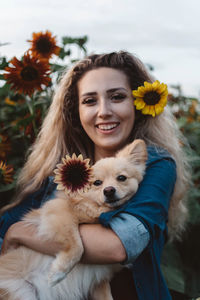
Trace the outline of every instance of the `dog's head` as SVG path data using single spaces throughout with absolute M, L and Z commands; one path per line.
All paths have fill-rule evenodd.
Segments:
M 147 159 L 147 153 L 146 146 L 143 140 L 136 140 L 128 145 L 117 153 L 115 157 L 104 158 L 96 162 L 93 167 L 93 176 L 94 180 L 90 190 L 93 196 L 93 199 L 99 203 L 99 205 L 105 204 L 110 207 L 116 207 L 121 205 L 136 193 L 139 184 L 143 178 L 145 170 L 145 163 Z

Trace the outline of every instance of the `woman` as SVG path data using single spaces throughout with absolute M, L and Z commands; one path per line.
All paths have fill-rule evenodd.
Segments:
M 19 180 L 20 192 L 14 204 L 10 205 L 8 211 L 1 217 L 1 238 L 6 233 L 2 249 L 3 253 L 13 247 L 23 244 L 38 251 L 53 255 L 59 250 L 59 246 L 52 242 L 47 245 L 38 240 L 34 234 L 34 228 L 30 229 L 25 228 L 23 222 L 19 222 L 22 215 L 31 208 L 36 208 L 46 201 L 54 197 L 56 186 L 53 182 L 52 173 L 56 165 L 65 154 L 82 153 L 84 157 L 88 157 L 94 162 L 103 157 L 112 156 L 125 145 L 134 139 L 139 138 L 144 139 L 148 147 L 148 158 L 146 174 L 137 194 L 123 207 L 113 212 L 105 213 L 100 216 L 100 224 L 84 224 L 79 227 L 84 247 L 82 262 L 93 263 L 113 263 L 118 262 L 129 265 L 129 272 L 124 271 L 126 275 L 116 277 L 117 284 L 113 284 L 113 291 L 114 299 L 120 299 L 119 292 L 115 287 L 120 285 L 123 300 L 132 299 L 149 299 L 158 300 L 171 299 L 160 270 L 160 258 L 162 249 L 167 237 L 167 222 L 171 236 L 178 236 L 183 228 L 186 209 L 183 200 L 188 180 L 183 154 L 180 145 L 180 135 L 174 121 L 167 107 L 162 114 L 163 106 L 155 110 L 147 107 L 159 103 L 160 95 L 164 90 L 163 86 L 159 86 L 155 94 L 150 87 L 143 99 L 147 105 L 141 104 L 141 94 L 134 93 L 140 97 L 134 102 L 139 104 L 134 107 L 132 91 L 143 85 L 145 81 L 152 83 L 153 79 L 139 60 L 126 52 L 113 53 L 99 55 L 93 55 L 79 62 L 68 72 L 64 75 L 43 125 L 26 164 L 21 173 Z M 129 291 L 126 297 L 121 278 L 128 278 Z M 145 92 L 144 88 L 140 88 L 140 92 Z M 154 117 L 155 112 L 160 113 Z

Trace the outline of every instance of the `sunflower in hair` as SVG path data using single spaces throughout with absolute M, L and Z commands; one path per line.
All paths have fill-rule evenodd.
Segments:
M 64 190 L 65 194 L 70 194 L 78 192 L 83 192 L 87 190 L 90 186 L 92 175 L 92 169 L 89 164 L 90 159 L 83 159 L 83 157 L 81 154 L 77 157 L 74 153 L 72 157 L 68 156 L 67 154 L 65 158 L 62 158 L 62 164 L 58 164 L 56 169 L 54 170 L 55 176 L 54 182 L 58 184 L 57 189 L 60 190 Z
M 135 105 L 137 110 L 141 110 L 142 114 L 148 115 L 152 115 L 154 117 L 162 113 L 167 103 L 167 99 L 168 93 L 167 85 L 156 80 L 155 82 L 151 83 L 144 81 L 144 86 L 140 86 L 137 90 L 133 90 L 132 93 L 135 99 L 134 101 L 134 105 Z
M 28 51 L 23 57 L 22 61 L 18 60 L 15 56 L 10 62 L 11 66 L 4 68 L 8 73 L 4 73 L 4 77 L 11 86 L 11 88 L 15 89 L 17 92 L 32 95 L 35 89 L 41 91 L 43 85 L 48 86 L 51 81 L 50 76 L 49 78 L 50 70 L 49 64 L 45 61 L 39 60 L 39 58 L 35 56 L 31 56 Z
M 60 49 L 61 48 L 56 45 L 56 40 L 55 38 L 50 31 L 47 30 L 46 33 L 41 32 L 35 33 L 32 34 L 32 40 L 29 40 L 27 41 L 31 43 L 31 47 L 30 51 L 32 51 L 33 55 L 37 55 L 42 59 L 50 59 L 53 54 L 58 55 L 59 55 Z

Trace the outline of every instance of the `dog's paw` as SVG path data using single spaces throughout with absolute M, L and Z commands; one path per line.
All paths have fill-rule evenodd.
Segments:
M 53 287 L 54 286 L 60 282 L 65 278 L 67 274 L 66 272 L 58 271 L 54 273 L 50 273 L 48 277 L 48 282 L 49 286 Z

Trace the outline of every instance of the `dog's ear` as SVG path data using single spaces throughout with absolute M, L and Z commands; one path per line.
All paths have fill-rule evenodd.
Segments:
M 126 146 L 116 154 L 116 157 L 128 157 L 128 155 L 135 164 L 144 164 L 146 161 L 148 156 L 147 154 L 147 150 L 146 145 L 144 141 L 140 139 L 136 139 L 130 144 L 129 144 Z

